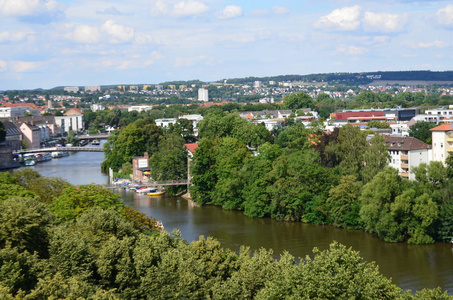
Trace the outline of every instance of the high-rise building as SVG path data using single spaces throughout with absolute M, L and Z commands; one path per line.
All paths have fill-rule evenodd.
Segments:
M 198 99 L 199 101 L 203 101 L 205 102 L 209 101 L 208 92 L 208 90 L 204 88 L 200 88 L 199 90 L 198 88 Z

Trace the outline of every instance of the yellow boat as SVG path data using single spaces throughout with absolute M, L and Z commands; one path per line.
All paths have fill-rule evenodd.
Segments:
M 155 190 L 151 190 L 148 192 L 148 196 L 152 197 L 161 196 L 165 195 L 165 191 L 161 191 L 157 190 L 153 189 Z

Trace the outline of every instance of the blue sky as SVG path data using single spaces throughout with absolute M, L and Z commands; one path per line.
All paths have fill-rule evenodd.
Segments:
M 120 84 L 150 84 L 173 80 L 192 80 L 213 81 L 225 78 L 337 72 L 360 72 L 408 70 L 453 70 L 453 5 L 452 1 L 368 0 L 317 1 L 311 0 L 254 1 L 190 0 L 0 0 L 0 90 L 46 88 L 58 86 Z

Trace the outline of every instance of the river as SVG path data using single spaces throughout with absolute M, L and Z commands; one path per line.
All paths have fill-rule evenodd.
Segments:
M 425 288 L 433 288 L 438 286 L 448 290 L 449 294 L 453 294 L 453 245 L 440 243 L 429 245 L 410 245 L 403 243 L 385 243 L 374 236 L 358 230 L 349 230 L 341 229 L 330 226 L 321 226 L 309 224 L 280 222 L 270 219 L 255 219 L 244 216 L 241 212 L 233 211 L 225 211 L 218 207 L 198 207 L 190 201 L 177 197 L 169 197 L 151 198 L 128 191 L 117 190 L 125 203 L 161 221 L 167 230 L 179 229 L 183 237 L 189 241 L 197 240 L 200 235 L 211 236 L 217 239 L 226 247 L 236 250 L 242 245 L 248 246 L 252 249 L 258 249 L 262 247 L 274 249 L 274 254 L 279 255 L 285 250 L 297 257 L 303 257 L 312 253 L 312 248 L 327 249 L 330 243 L 337 241 L 360 252 L 365 261 L 375 261 L 379 267 L 380 272 L 384 275 L 392 278 L 394 283 L 405 289 L 418 290 Z M 44 176 L 60 177 L 75 185 L 94 183 L 104 185 L 108 183 L 108 177 L 100 172 L 100 164 L 104 157 L 104 153 L 94 152 L 78 152 L 65 157 L 46 162 L 39 163 L 31 168 L 39 172 Z

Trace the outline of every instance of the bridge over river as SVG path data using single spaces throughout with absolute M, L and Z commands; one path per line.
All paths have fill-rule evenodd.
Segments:
M 17 154 L 38 153 L 44 152 L 65 151 L 86 152 L 103 152 L 103 148 L 101 147 L 84 147 L 73 146 L 69 147 L 52 147 L 46 148 L 26 149 L 19 150 L 13 153 Z

